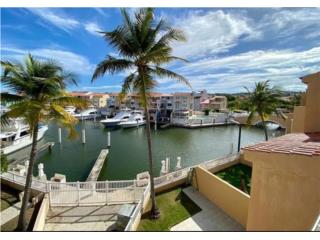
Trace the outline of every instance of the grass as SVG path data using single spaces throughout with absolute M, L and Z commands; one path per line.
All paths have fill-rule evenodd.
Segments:
M 19 201 L 18 196 L 19 192 L 13 189 L 9 188 L 4 185 L 1 185 L 1 211 L 2 211 L 8 208 L 13 205 Z
M 230 167 L 220 171 L 214 174 L 216 175 L 227 182 L 239 189 L 249 194 L 250 194 L 251 184 L 251 180 L 252 168 L 246 165 L 242 164 L 237 164 Z
M 141 219 L 140 224 L 137 230 L 140 231 L 169 231 L 171 227 L 179 223 L 202 210 L 182 192 L 181 187 L 161 194 L 156 196 L 157 205 L 160 211 L 160 218 L 155 220 L 150 220 L 150 213 L 148 212 L 143 215 Z M 151 206 L 148 206 L 147 209 L 151 210 Z

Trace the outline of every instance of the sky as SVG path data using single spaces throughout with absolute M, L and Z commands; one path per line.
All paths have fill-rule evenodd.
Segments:
M 205 89 L 213 93 L 229 93 L 244 92 L 244 86 L 252 88 L 255 82 L 269 80 L 272 85 L 288 91 L 304 91 L 306 87 L 299 78 L 300 77 L 320 70 L 320 8 L 209 8 L 155 8 L 155 20 L 163 19 L 172 26 L 183 30 L 187 38 L 186 43 L 173 43 L 173 54 L 188 60 L 188 63 L 180 62 L 169 63 L 166 67 L 186 77 L 190 82 L 195 91 Z M 91 78 L 96 65 L 109 54 L 117 56 L 116 50 L 111 48 L 98 31 L 111 31 L 123 22 L 119 8 L 1 8 L 1 60 L 22 61 L 26 54 L 30 53 L 40 59 L 53 59 L 61 63 L 66 70 L 75 73 L 79 81 L 78 86 L 69 86 L 68 90 L 103 92 L 117 92 L 121 90 L 121 85 L 124 78 L 130 71 L 125 72 L 114 75 L 107 74 L 91 84 Z M 156 79 L 158 84 L 154 91 L 169 93 L 167 92 L 190 91 L 187 87 L 170 79 Z M 135 8 L 128 8 L 129 15 L 134 16 Z

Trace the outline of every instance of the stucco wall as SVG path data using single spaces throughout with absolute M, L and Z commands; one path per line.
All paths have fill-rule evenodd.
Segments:
M 249 202 L 250 196 L 244 193 L 221 179 L 208 171 L 198 166 L 195 171 L 196 171 L 196 181 L 193 181 L 193 186 L 197 188 L 201 194 L 202 194 L 208 199 L 219 207 L 223 210 L 229 215 L 245 227 L 247 222 L 247 218 Z
M 49 199 L 48 194 L 45 194 L 44 198 L 43 199 L 37 216 L 36 221 L 33 228 L 33 231 L 42 231 L 44 230 L 45 222 L 49 208 Z
M 305 132 L 320 132 L 320 79 L 315 79 L 308 82 L 308 88 L 306 94 L 306 101 L 305 120 Z
M 256 231 L 306 231 L 310 230 L 319 213 L 320 207 L 320 156 L 316 156 L 312 157 L 294 154 L 267 153 L 250 151 L 245 151 L 244 155 L 245 159 L 253 162 L 252 184 L 251 191 L 247 226 L 247 230 Z
M 294 107 L 293 119 L 292 126 L 292 133 L 294 133 L 301 132 L 301 133 L 305 131 L 305 114 L 306 110 L 305 106 L 298 106 Z M 290 131 L 291 129 L 291 122 L 290 124 Z

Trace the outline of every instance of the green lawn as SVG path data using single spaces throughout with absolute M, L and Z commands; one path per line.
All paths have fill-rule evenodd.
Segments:
M 200 211 L 201 209 L 193 202 L 183 193 L 182 194 L 181 187 L 168 192 L 166 192 L 156 196 L 156 200 L 161 214 L 159 219 L 155 220 L 152 220 L 148 217 L 150 216 L 149 212 L 143 215 L 141 219 L 140 224 L 137 230 L 140 231 L 169 231 L 170 228 L 186 219 Z M 147 209 L 152 208 L 149 205 Z
M 246 165 L 242 164 L 237 164 L 235 165 L 220 171 L 216 173 L 213 173 L 216 175 L 227 182 L 241 190 L 250 194 L 252 168 Z

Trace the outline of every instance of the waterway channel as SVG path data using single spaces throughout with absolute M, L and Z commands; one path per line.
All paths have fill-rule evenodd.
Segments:
M 67 131 L 62 128 L 62 143 L 58 144 L 58 126 L 53 121 L 49 125 L 49 129 L 39 144 L 47 142 L 56 142 L 51 152 L 45 150 L 38 154 L 36 165 L 39 163 L 44 163 L 44 170 L 48 178 L 52 177 L 56 173 L 65 174 L 67 177 L 67 181 L 85 181 L 99 154 L 102 148 L 107 148 L 107 132 L 111 131 L 111 147 L 106 161 L 99 176 L 99 180 L 122 180 L 135 178 L 137 173 L 148 170 L 146 132 L 145 127 L 126 129 L 107 129 L 98 123 L 91 121 L 82 121 L 76 127 L 80 137 L 71 141 L 67 137 Z M 221 126 L 196 129 L 175 128 L 152 130 L 152 135 L 153 153 L 155 165 L 155 173 L 159 176 L 161 165 L 161 161 L 168 157 L 170 158 L 170 166 L 172 171 L 175 169 L 177 155 L 182 158 L 182 167 L 190 166 L 199 163 L 221 157 L 231 152 L 231 144 L 233 144 L 233 152 L 237 152 L 238 132 L 238 126 Z M 264 137 L 263 130 L 255 127 L 245 128 L 242 131 L 241 146 L 245 146 L 256 142 L 263 141 Z M 11 158 L 19 157 L 29 154 L 29 147 L 13 154 Z M 81 131 L 83 128 L 86 132 L 86 143 L 82 145 L 81 136 Z M 270 137 L 281 135 L 283 131 L 269 131 Z M 34 175 L 37 175 L 37 168 L 35 165 Z

